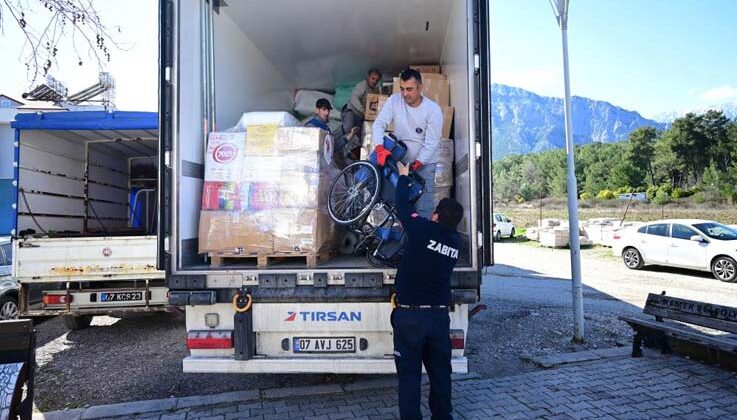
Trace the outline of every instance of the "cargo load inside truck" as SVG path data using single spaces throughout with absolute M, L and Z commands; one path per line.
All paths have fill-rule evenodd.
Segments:
M 472 2 L 435 0 L 409 1 L 340 2 L 323 0 L 303 4 L 286 0 L 267 2 L 229 2 L 219 7 L 211 17 L 192 0 L 182 0 L 174 12 L 179 26 L 175 36 L 177 45 L 195 45 L 199 48 L 179 48 L 176 53 L 177 71 L 170 76 L 177 87 L 174 119 L 172 126 L 170 207 L 172 215 L 167 244 L 172 255 L 172 270 L 207 273 L 245 269 L 322 268 L 370 268 L 365 258 L 334 252 L 340 245 L 334 224 L 324 217 L 324 204 L 318 197 L 329 185 L 322 170 L 314 183 L 299 170 L 291 180 L 286 170 L 262 199 L 281 200 L 271 193 L 280 189 L 276 184 L 290 184 L 285 197 L 295 196 L 297 185 L 305 185 L 316 206 L 295 206 L 301 210 L 289 210 L 290 206 L 267 204 L 265 210 L 243 209 L 243 200 L 259 194 L 225 179 L 208 179 L 208 153 L 213 152 L 213 133 L 243 131 L 246 149 L 250 131 L 239 125 L 244 114 L 259 112 L 290 112 L 295 118 L 305 116 L 305 98 L 315 98 L 313 92 L 324 92 L 335 107 L 346 100 L 345 90 L 363 79 L 370 67 L 381 69 L 387 95 L 398 91 L 397 74 L 412 65 L 422 73 L 427 93 L 440 105 L 445 118 L 436 177 L 436 199 L 451 195 L 463 205 L 466 213 L 458 228 L 464 243 L 458 267 L 478 268 L 477 186 L 474 100 L 474 62 Z M 365 123 L 361 154 L 364 158 L 370 151 L 370 123 L 380 109 L 382 98 L 375 98 L 376 108 Z M 303 251 L 328 258 L 263 260 L 264 256 Z M 230 259 L 226 255 L 235 248 L 254 259 Z M 233 197 L 236 201 L 223 204 L 213 197 Z M 334 109 L 330 116 L 334 126 L 339 113 Z M 316 240 L 327 247 L 310 247 Z M 297 232 L 310 236 L 295 240 Z M 314 144 L 322 144 L 318 134 Z M 254 165 L 264 165 L 263 158 Z

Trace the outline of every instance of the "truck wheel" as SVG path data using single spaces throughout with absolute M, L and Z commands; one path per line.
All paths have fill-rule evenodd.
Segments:
M 70 330 L 77 330 L 84 329 L 90 326 L 91 322 L 93 318 L 93 315 L 81 315 L 77 316 L 73 315 L 63 315 L 62 317 L 64 325 Z
M 501 232 L 502 231 L 498 230 L 495 235 L 494 237 L 494 241 L 497 242 L 501 242 L 502 238 Z

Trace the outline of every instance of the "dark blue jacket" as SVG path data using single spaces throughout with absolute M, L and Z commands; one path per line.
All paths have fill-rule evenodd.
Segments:
M 407 237 L 402 258 L 396 275 L 396 287 L 397 301 L 402 304 L 413 305 L 450 305 L 450 282 L 453 269 L 458 260 L 460 251 L 460 240 L 456 232 L 424 218 L 418 215 L 409 200 L 410 186 L 410 179 L 406 176 L 401 176 L 398 181 L 396 192 L 396 208 L 398 217 L 401 222 Z
M 313 115 L 313 118 L 312 118 L 303 125 L 306 127 L 311 127 L 320 128 L 330 133 L 330 128 L 328 124 L 317 117 Z

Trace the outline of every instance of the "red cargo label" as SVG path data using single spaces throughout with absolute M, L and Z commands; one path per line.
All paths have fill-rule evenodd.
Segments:
M 234 144 L 230 143 L 224 143 L 217 146 L 213 151 L 213 158 L 215 162 L 220 163 L 229 163 L 235 160 L 237 156 L 238 152 L 238 148 Z

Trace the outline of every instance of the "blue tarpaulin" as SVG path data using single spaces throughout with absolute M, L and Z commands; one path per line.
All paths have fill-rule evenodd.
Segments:
M 154 112 L 106 111 L 79 111 L 73 112 L 26 113 L 16 115 L 15 120 L 10 124 L 13 129 L 27 130 L 158 130 L 158 114 Z

